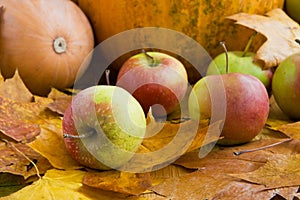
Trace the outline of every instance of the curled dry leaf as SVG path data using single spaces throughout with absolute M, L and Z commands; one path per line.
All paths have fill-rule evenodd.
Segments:
M 300 51 L 300 46 L 299 42 L 300 38 L 300 28 L 299 24 L 294 21 L 281 9 L 277 8 L 270 11 L 266 14 L 266 16 L 254 14 L 240 13 L 227 17 L 229 19 L 236 21 L 236 24 L 242 25 L 249 28 L 254 30 L 264 35 L 268 39 L 257 51 L 255 59 L 264 63 L 264 68 L 269 68 L 274 67 L 278 65 L 287 57 L 292 54 Z

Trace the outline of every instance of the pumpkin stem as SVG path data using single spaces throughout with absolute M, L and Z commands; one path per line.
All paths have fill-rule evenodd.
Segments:
M 67 44 L 64 38 L 62 37 L 57 37 L 53 42 L 53 47 L 56 53 L 59 54 L 65 53 L 67 48 Z
M 155 58 L 149 55 L 145 50 L 146 49 L 142 49 L 142 51 L 151 62 L 150 65 L 151 67 L 156 66 Z
M 229 71 L 229 64 L 228 51 L 225 44 L 225 41 L 224 41 L 220 42 L 220 43 L 223 48 L 225 52 L 226 60 L 226 75 Z

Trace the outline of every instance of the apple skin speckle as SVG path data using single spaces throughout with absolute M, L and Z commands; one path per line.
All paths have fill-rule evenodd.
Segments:
M 296 54 L 295 57 L 292 62 L 295 63 L 296 72 L 295 75 L 295 79 L 294 83 L 295 93 L 296 93 L 300 94 L 300 54 Z
M 114 86 L 94 86 L 81 91 L 73 98 L 72 102 L 65 112 L 63 119 L 63 127 L 64 139 L 66 147 L 72 157 L 84 166 L 91 168 L 105 170 L 112 169 L 116 169 L 127 163 L 133 156 L 143 140 L 146 130 L 146 121 L 142 107 L 134 97 L 124 89 Z

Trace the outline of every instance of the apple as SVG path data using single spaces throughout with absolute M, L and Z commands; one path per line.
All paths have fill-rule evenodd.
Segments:
M 207 71 L 207 75 L 220 74 L 235 72 L 252 75 L 256 77 L 264 84 L 267 89 L 270 89 L 273 72 L 269 69 L 263 70 L 261 66 L 258 63 L 254 62 L 255 53 L 251 52 L 244 53 L 243 51 L 230 51 L 232 52 L 228 52 L 228 62 L 229 68 L 227 73 L 226 70 L 226 52 L 222 53 L 215 57 L 208 67 Z
M 125 164 L 130 160 L 140 145 L 145 134 L 146 126 L 146 121 L 142 107 L 133 96 L 124 89 L 114 86 L 99 85 L 87 88 L 81 91 L 73 98 L 71 103 L 64 113 L 62 125 L 63 127 L 64 141 L 67 149 L 73 158 L 81 164 L 87 167 L 104 170 L 111 169 L 116 169 Z
M 142 52 L 131 57 L 123 63 L 118 74 L 116 85 L 125 89 L 131 93 L 136 98 L 143 108 L 145 114 L 147 114 L 151 106 L 152 108 L 152 114 L 157 117 L 165 116 L 173 111 L 183 98 L 186 92 L 188 84 L 187 77 L 187 73 L 185 68 L 181 62 L 175 58 L 167 54 L 159 52 Z
M 300 1 L 298 0 L 285 0 L 285 10 L 288 15 L 294 20 L 299 23 L 300 23 Z
M 272 82 L 272 87 L 273 95 L 277 104 L 286 115 L 293 119 L 300 119 L 300 53 L 295 53 L 284 59 L 275 70 L 274 75 Z
M 250 141 L 261 132 L 267 119 L 269 111 L 269 99 L 267 91 L 265 87 L 259 79 L 251 75 L 238 73 L 227 73 L 229 74 L 217 75 L 209 75 L 202 78 L 194 85 L 188 99 L 189 113 L 191 118 L 195 120 L 210 119 L 212 110 L 212 107 L 216 107 L 219 102 L 218 95 L 220 96 L 220 84 L 223 84 L 226 98 L 225 99 L 226 111 L 224 125 L 220 135 L 224 137 L 218 141 L 219 144 L 224 145 L 233 145 L 242 144 Z M 212 99 L 213 96 L 216 99 Z

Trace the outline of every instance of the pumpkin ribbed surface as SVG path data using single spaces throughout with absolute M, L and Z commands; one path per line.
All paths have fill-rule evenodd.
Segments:
M 152 26 L 163 27 L 182 32 L 196 40 L 211 53 L 214 55 L 223 49 L 219 47 L 219 42 L 223 40 L 228 40 L 228 47 L 236 49 L 243 48 L 247 39 L 237 38 L 238 34 L 236 28 L 225 19 L 224 17 L 240 12 L 263 14 L 274 8 L 282 8 L 285 0 L 259 0 L 255 1 L 251 0 L 116 0 L 112 1 L 102 0 L 78 0 L 79 5 L 90 19 L 95 31 L 97 41 L 100 42 L 113 35 L 132 28 Z
M 94 29 L 97 44 L 112 36 L 121 32 L 135 28 L 142 27 L 161 27 L 170 29 L 181 32 L 192 38 L 205 48 L 213 58 L 224 50 L 220 45 L 220 41 L 226 41 L 228 50 L 243 50 L 250 36 L 254 33 L 252 30 L 239 26 L 234 25 L 232 21 L 225 19 L 226 16 L 241 12 L 263 14 L 274 8 L 282 8 L 285 0 L 259 0 L 255 1 L 251 0 L 116 0 L 112 1 L 102 0 L 77 0 L 78 4 L 87 15 Z M 195 82 L 199 77 L 196 71 L 189 64 L 185 64 L 188 72 L 190 81 Z M 250 50 L 255 51 L 262 43 L 266 39 L 261 35 L 257 35 Z M 117 70 L 126 59 L 133 54 L 129 54 L 119 62 L 114 63 L 113 70 Z
M 94 46 L 94 38 L 92 28 L 87 18 L 80 8 L 74 2 L 67 0 L 0 0 L 0 4 L 3 8 L 1 23 L 0 56 L 0 60 L 1 74 L 6 78 L 11 78 L 17 69 L 26 86 L 27 86 L 32 93 L 40 95 L 46 95 L 53 87 L 61 89 L 71 86 L 75 80 L 79 69 L 82 63 Z

